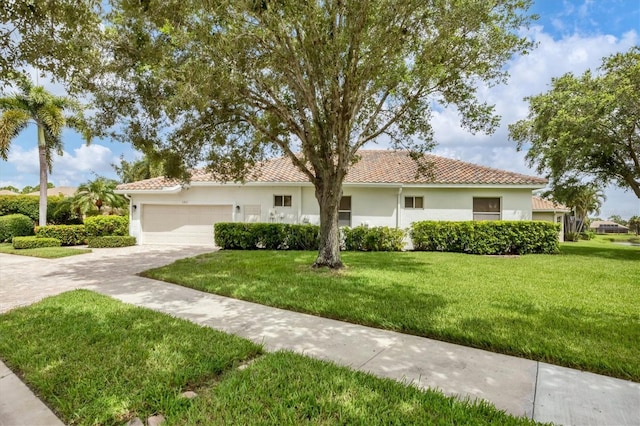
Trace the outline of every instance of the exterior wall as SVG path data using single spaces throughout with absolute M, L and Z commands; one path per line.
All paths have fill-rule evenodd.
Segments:
M 428 188 L 424 189 L 418 188 L 403 188 L 400 203 L 401 209 L 400 228 L 408 228 L 414 221 L 429 220 L 464 221 L 473 220 L 473 197 L 497 197 L 501 199 L 501 220 L 531 220 L 531 189 L 498 189 L 446 188 L 438 189 Z M 404 209 L 404 196 L 424 196 L 424 209 Z
M 499 197 L 501 201 L 501 220 L 532 220 L 531 189 L 441 188 L 396 187 L 392 186 L 376 187 L 360 187 L 346 185 L 343 189 L 343 195 L 352 197 L 351 226 L 363 225 L 408 228 L 412 222 L 424 220 L 449 220 L 456 221 L 473 219 L 473 197 Z M 145 204 L 203 205 L 233 205 L 233 221 L 241 222 L 310 223 L 319 225 L 319 207 L 315 197 L 314 188 L 308 185 L 302 186 L 245 186 L 233 184 L 218 186 L 204 186 L 194 185 L 177 193 L 149 194 L 130 194 L 132 209 L 130 219 L 130 233 L 141 241 L 142 229 L 140 218 Z M 424 209 L 404 209 L 404 196 L 421 196 L 424 200 Z M 274 207 L 274 195 L 291 195 L 291 207 Z
M 550 212 L 533 212 L 532 216 L 533 220 L 548 221 L 560 224 L 561 228 L 559 232 L 559 241 L 564 242 L 564 213 Z

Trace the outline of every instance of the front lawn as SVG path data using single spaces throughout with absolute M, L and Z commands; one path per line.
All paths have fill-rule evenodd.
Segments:
M 561 255 L 530 255 L 519 257 L 496 257 L 434 252 L 374 253 L 344 252 L 343 259 L 349 267 L 339 272 L 310 269 L 315 252 L 221 251 L 178 261 L 170 265 L 145 272 L 145 276 L 180 284 L 200 290 L 278 307 L 447 341 L 595 372 L 640 382 L 640 249 L 598 241 L 562 244 Z
M 50 247 L 26 249 L 14 249 L 11 243 L 0 243 L 0 253 L 11 254 L 51 259 L 83 254 L 93 252 L 89 249 L 85 249 L 66 247 Z
M 0 316 L 0 356 L 68 425 L 121 424 L 136 416 L 144 420 L 150 415 L 163 414 L 167 425 L 204 424 L 280 425 L 294 424 L 534 424 L 531 420 L 509 416 L 486 403 L 466 403 L 430 390 L 424 391 L 387 379 L 383 379 L 332 364 L 285 352 L 262 355 L 260 347 L 246 340 L 146 309 L 138 308 L 86 290 L 79 290 L 49 298 L 31 306 L 14 310 Z M 179 395 L 188 389 L 199 394 L 192 400 Z

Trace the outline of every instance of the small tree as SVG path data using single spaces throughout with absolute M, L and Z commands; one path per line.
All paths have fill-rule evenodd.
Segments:
M 629 226 L 631 231 L 634 232 L 636 236 L 640 235 L 640 216 L 633 216 L 629 219 L 628 224 Z
M 593 183 L 584 183 L 574 178 L 559 182 L 552 182 L 552 187 L 549 191 L 545 192 L 544 196 L 552 196 L 554 200 L 567 206 L 572 210 L 572 215 L 566 217 L 567 222 L 565 229 L 569 232 L 579 233 L 583 231 L 588 222 L 588 215 L 592 213 L 598 214 L 603 202 L 606 198 L 603 191 Z
M 102 177 L 97 178 L 79 186 L 71 202 L 73 208 L 84 215 L 88 214 L 93 210 L 97 210 L 98 214 L 102 214 L 102 208 L 107 206 L 112 209 L 119 208 L 126 205 L 126 199 L 121 195 L 113 193 L 118 182 Z

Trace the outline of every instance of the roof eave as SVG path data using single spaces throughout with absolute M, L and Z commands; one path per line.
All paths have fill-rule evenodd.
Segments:
M 124 195 L 149 194 L 172 194 L 176 193 L 181 192 L 183 188 L 181 185 L 170 187 L 166 187 L 159 189 L 118 189 L 114 190 L 114 193 Z

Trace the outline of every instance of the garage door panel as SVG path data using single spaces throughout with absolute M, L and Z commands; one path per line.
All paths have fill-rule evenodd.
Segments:
M 224 221 L 232 221 L 232 205 L 212 205 L 208 206 L 196 205 L 143 205 L 142 220 L 143 243 L 148 244 L 213 244 L 213 229 L 214 223 Z

